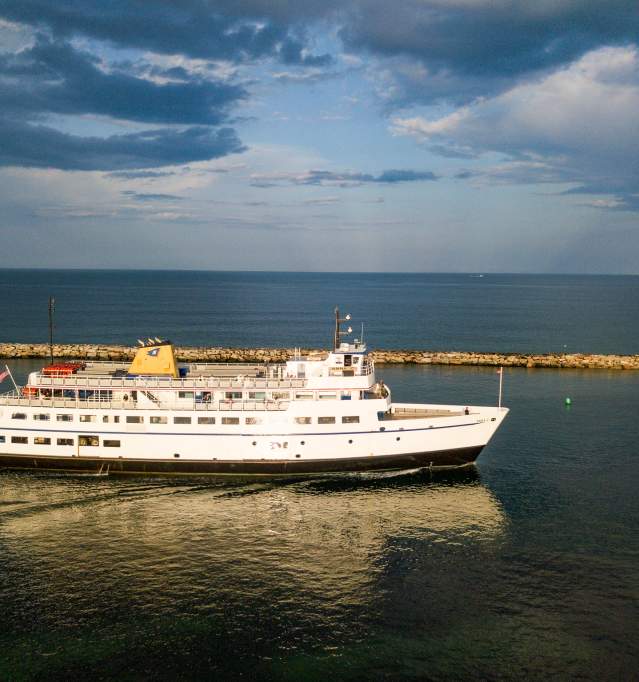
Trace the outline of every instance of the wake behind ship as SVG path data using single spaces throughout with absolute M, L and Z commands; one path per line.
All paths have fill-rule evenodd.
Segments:
M 0 467 L 119 474 L 194 474 L 281 475 L 463 466 L 473 463 L 508 413 L 505 407 L 393 403 L 390 389 L 377 377 L 363 341 L 344 342 L 340 324 L 344 322 L 336 309 L 334 347 L 327 353 L 305 356 L 297 353 L 284 364 L 229 364 L 215 363 L 178 365 L 171 342 L 156 338 L 141 343 L 131 364 L 103 362 L 69 362 L 53 364 L 30 374 L 26 385 L 0 397 Z

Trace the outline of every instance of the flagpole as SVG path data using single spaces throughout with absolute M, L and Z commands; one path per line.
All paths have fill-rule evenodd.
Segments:
M 499 370 L 499 393 L 498 404 L 498 408 L 501 409 L 502 397 L 503 374 L 503 365 Z
M 19 394 L 19 389 L 9 368 L 8 365 L 5 364 L 5 368 L 9 374 L 10 377 L 17 393 Z

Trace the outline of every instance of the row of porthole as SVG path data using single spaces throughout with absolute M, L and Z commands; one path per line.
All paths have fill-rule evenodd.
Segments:
M 252 445 L 255 446 L 257 445 L 257 441 L 252 441 Z M 350 444 L 354 443 L 352 439 L 349 439 L 348 443 Z M 300 441 L 300 445 L 305 445 L 305 441 Z M 396 441 L 400 441 L 401 437 L 397 436 L 396 439 Z

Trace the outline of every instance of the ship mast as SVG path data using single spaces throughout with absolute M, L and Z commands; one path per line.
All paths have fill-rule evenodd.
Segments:
M 351 318 L 351 314 L 347 314 L 344 318 L 340 318 L 339 308 L 337 306 L 334 311 L 335 315 L 335 322 L 334 345 L 334 350 L 338 350 L 341 343 L 341 336 L 352 333 L 352 328 L 348 327 L 347 331 L 344 332 L 340 331 L 340 323 L 348 322 Z

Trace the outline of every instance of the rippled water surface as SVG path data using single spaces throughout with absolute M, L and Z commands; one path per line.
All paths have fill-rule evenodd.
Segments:
M 445 679 L 634 679 L 637 675 L 639 616 L 639 452 L 637 434 L 639 376 L 635 373 L 526 371 L 513 369 L 505 376 L 505 399 L 512 412 L 474 469 L 435 475 L 419 472 L 277 480 L 60 477 L 18 473 L 0 473 L 0 679 L 236 679 L 308 680 Z M 493 402 L 498 378 L 487 369 L 387 367 L 382 373 L 398 400 Z M 17 363 L 16 372 L 25 373 L 31 364 Z

